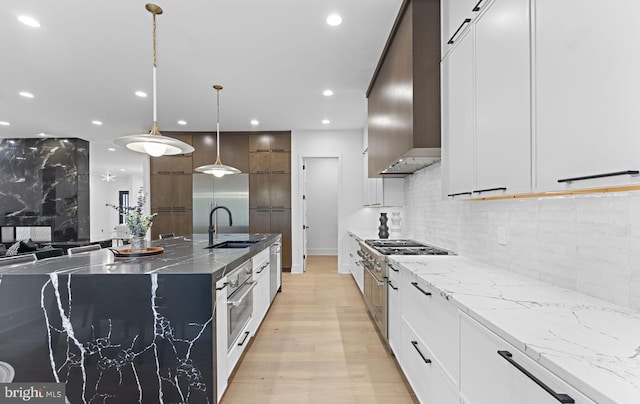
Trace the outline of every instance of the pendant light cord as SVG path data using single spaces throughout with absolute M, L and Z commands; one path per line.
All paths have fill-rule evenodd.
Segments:
M 156 13 L 152 12 L 153 18 L 153 84 L 153 125 L 152 134 L 159 134 L 159 130 L 157 128 L 157 102 L 156 91 L 157 81 L 156 74 L 157 62 L 156 39 L 156 34 L 157 30 L 156 23 Z
M 216 136 L 217 142 L 217 155 L 216 162 L 213 164 L 222 165 L 220 157 L 220 146 L 219 115 L 220 115 L 219 106 L 220 102 L 219 101 L 219 96 L 220 90 L 222 87 L 217 85 L 213 87 L 216 89 L 216 113 L 217 119 L 216 124 L 217 132 Z

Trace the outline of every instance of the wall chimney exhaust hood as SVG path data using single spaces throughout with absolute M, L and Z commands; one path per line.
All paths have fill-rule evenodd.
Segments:
M 441 160 L 441 148 L 414 148 L 395 161 L 388 167 L 382 170 L 379 174 L 387 178 L 395 178 L 404 177 L 413 173 L 423 168 L 438 162 Z
M 441 154 L 440 62 L 441 43 L 440 38 L 440 0 L 405 0 L 400 9 L 367 91 L 368 107 L 368 177 L 403 177 L 440 160 Z

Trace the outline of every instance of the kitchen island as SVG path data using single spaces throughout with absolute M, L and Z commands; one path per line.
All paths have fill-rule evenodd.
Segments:
M 216 403 L 215 283 L 229 272 L 281 239 L 279 234 L 231 234 L 216 236 L 215 244 L 229 239 L 247 241 L 245 248 L 207 248 L 208 242 L 206 235 L 165 239 L 152 242 L 152 247 L 164 247 L 164 254 L 140 258 L 116 258 L 108 249 L 3 267 L 0 267 L 0 360 L 15 370 L 14 383 L 65 383 L 68 403 Z

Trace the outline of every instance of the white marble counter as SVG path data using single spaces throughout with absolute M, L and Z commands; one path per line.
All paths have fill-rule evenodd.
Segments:
M 392 260 L 414 273 L 447 296 L 453 304 L 579 390 L 598 404 L 640 404 L 640 313 L 584 295 L 458 256 L 390 256 Z

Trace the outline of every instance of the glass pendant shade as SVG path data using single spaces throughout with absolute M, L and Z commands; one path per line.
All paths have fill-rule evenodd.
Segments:
M 236 174 L 241 173 L 241 171 L 233 167 L 225 165 L 221 163 L 220 154 L 220 144 L 219 121 L 219 93 L 223 87 L 219 85 L 214 85 L 213 87 L 217 93 L 217 126 L 216 130 L 217 148 L 217 157 L 215 163 L 198 167 L 195 170 L 199 172 L 213 175 L 216 177 L 222 177 L 228 174 Z
M 153 123 L 152 130 L 147 134 L 139 134 L 123 136 L 118 138 L 113 141 L 114 144 L 121 147 L 125 147 L 135 152 L 144 153 L 154 157 L 191 153 L 195 150 L 191 145 L 170 137 L 163 136 L 159 131 L 157 122 L 156 75 L 157 62 L 156 51 L 156 16 L 163 13 L 163 9 L 154 4 L 148 3 L 145 7 L 153 16 Z

